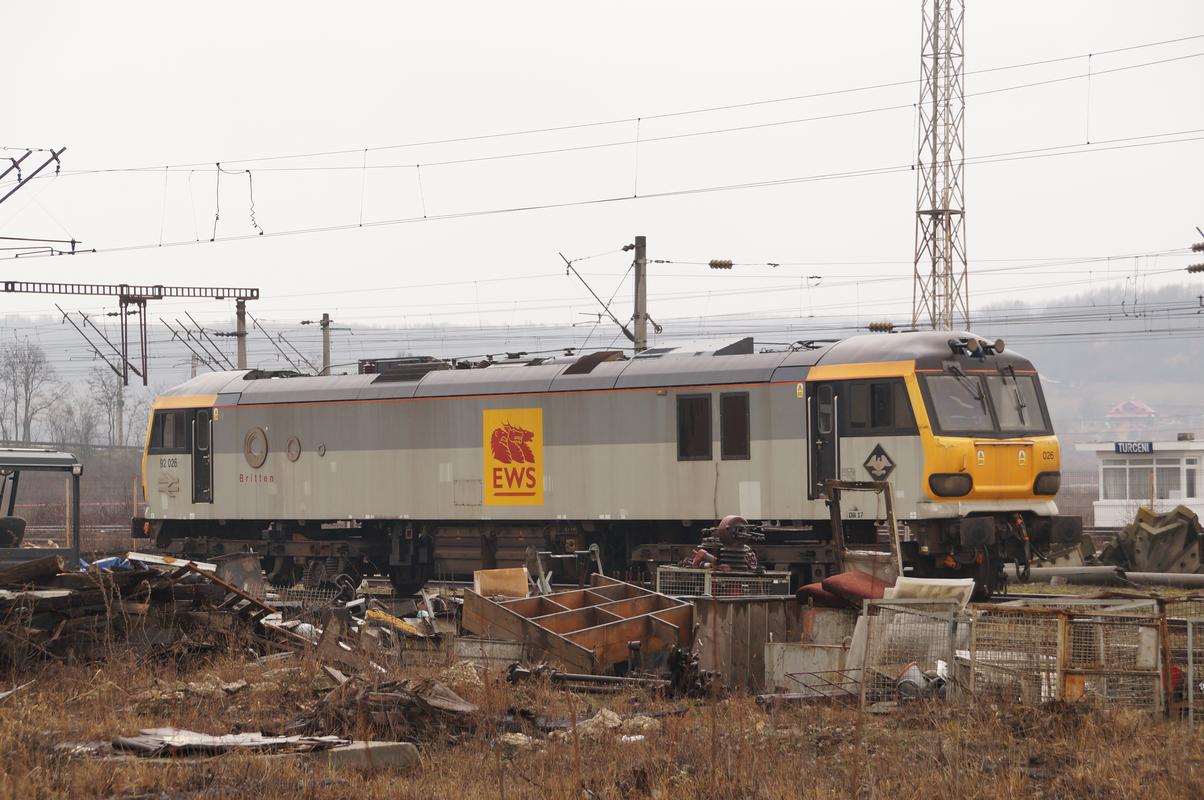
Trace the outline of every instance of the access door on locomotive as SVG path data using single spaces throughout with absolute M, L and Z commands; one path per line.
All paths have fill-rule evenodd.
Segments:
M 918 443 L 919 432 L 910 392 L 903 371 L 903 365 L 875 375 L 864 369 L 850 370 L 815 368 L 806 385 L 808 446 L 808 497 L 812 500 L 827 499 L 826 481 L 832 480 L 893 481 L 902 490 L 911 491 L 911 485 L 922 468 L 922 453 Z

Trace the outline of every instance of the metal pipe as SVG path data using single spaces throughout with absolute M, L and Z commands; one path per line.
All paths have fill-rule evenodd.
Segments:
M 597 684 L 645 686 L 659 686 L 668 684 L 667 680 L 660 679 L 614 676 L 579 674 L 552 672 L 549 678 L 554 682 L 573 682 Z
M 1087 584 L 1098 584 L 1121 583 L 1124 579 L 1124 574 L 1120 568 L 1112 566 L 1082 566 L 1078 567 L 1033 567 L 1030 571 L 1029 582 L 1040 583 L 1049 583 L 1055 577 L 1065 578 L 1068 583 Z
M 1131 583 L 1142 585 L 1187 587 L 1188 588 L 1204 588 L 1204 574 L 1188 573 L 1161 573 L 1139 572 L 1124 572 L 1124 578 Z

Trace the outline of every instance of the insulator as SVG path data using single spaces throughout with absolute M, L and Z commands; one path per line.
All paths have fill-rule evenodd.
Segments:
M 885 321 L 873 322 L 868 325 L 868 330 L 871 332 L 876 332 L 889 333 L 893 331 L 895 326 L 893 322 Z
M 733 268 L 733 261 L 730 259 L 713 259 L 709 261 L 709 267 L 712 269 L 725 269 L 729 270 Z
M 1204 263 L 1189 266 L 1185 269 L 1189 273 L 1199 273 L 1204 272 Z
M 1204 252 L 1204 242 L 1199 242 L 1191 245 L 1191 252 Z

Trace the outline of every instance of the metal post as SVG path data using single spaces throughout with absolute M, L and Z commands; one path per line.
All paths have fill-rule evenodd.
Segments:
M 1194 621 L 1190 619 L 1186 620 L 1187 665 L 1187 675 L 1186 680 L 1187 688 L 1188 716 L 1189 726 L 1194 728 L 1194 697 L 1195 685 L 1194 662 Z
M 120 446 L 125 445 L 124 422 L 124 385 L 118 384 L 116 388 L 115 411 L 115 440 L 113 444 Z
M 331 319 L 329 313 L 323 313 L 320 323 L 322 334 L 322 370 L 320 374 L 324 376 L 330 375 L 331 359 L 331 353 L 330 330 Z
M 121 375 L 123 385 L 128 385 L 128 375 L 129 371 L 128 352 L 129 337 L 128 330 L 128 308 L 129 302 L 127 297 L 123 296 L 119 299 L 119 305 L 121 332 L 121 356 L 122 360 Z
M 891 538 L 891 544 L 895 551 L 896 558 L 897 572 L 900 578 L 904 576 L 904 568 L 900 537 L 894 505 L 894 495 L 893 486 L 888 480 L 883 490 L 885 498 L 888 525 Z
M 148 386 L 148 336 L 147 331 L 146 298 L 138 299 L 138 309 L 140 334 L 141 372 L 142 382 L 144 386 Z
M 246 311 L 245 300 L 241 299 L 236 299 L 236 329 L 237 351 L 237 368 L 241 370 L 247 369 L 246 333 Z
M 647 292 L 646 273 L 647 265 L 646 236 L 635 236 L 634 274 L 635 278 L 634 299 L 634 352 L 639 353 L 647 349 Z
M 977 689 L 977 659 L 978 623 L 981 618 L 981 613 L 971 610 L 969 619 L 970 631 L 969 654 L 969 692 L 971 696 L 975 696 Z
M 859 710 L 864 711 L 866 707 L 867 693 L 867 667 L 869 666 L 870 652 L 874 616 L 873 611 L 877 606 L 877 601 L 869 600 L 864 600 L 862 604 L 861 615 L 865 622 L 866 633 L 859 678 Z M 860 734 L 860 728 L 861 714 L 857 718 L 857 733 Z
M 955 673 L 956 669 L 956 647 L 959 623 L 957 606 L 950 609 L 949 633 L 948 644 L 945 654 L 947 667 L 945 690 L 945 701 L 949 702 L 955 694 L 959 694 L 959 688 Z M 900 569 L 900 578 L 902 574 Z
M 71 477 L 71 518 L 70 529 L 71 545 L 73 556 L 72 567 L 78 565 L 80 557 L 81 546 L 80 539 L 80 508 L 81 504 L 80 493 L 80 474 L 74 471 Z M 75 468 L 83 470 L 80 466 Z

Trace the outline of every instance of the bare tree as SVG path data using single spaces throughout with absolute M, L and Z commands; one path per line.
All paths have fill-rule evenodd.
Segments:
M 125 423 L 124 427 L 125 435 L 125 441 L 120 444 L 142 446 L 148 429 L 150 408 L 153 397 L 153 391 L 144 391 L 128 394 L 125 400 Z
M 45 427 L 52 442 L 61 445 L 80 445 L 87 446 L 95 443 L 102 424 L 102 411 L 89 395 L 81 395 L 70 385 L 62 385 L 55 400 L 45 415 Z
M 101 429 L 105 432 L 108 445 L 120 445 L 126 442 L 118 440 L 125 438 L 122 424 L 124 420 L 123 397 L 124 387 L 120 378 L 112 370 L 94 365 L 89 372 L 87 382 L 89 394 L 99 413 Z
M 45 426 L 48 441 L 57 445 L 64 445 L 74 441 L 76 425 L 75 421 L 77 400 L 74 396 L 74 390 L 68 385 L 64 385 L 61 392 L 52 407 L 48 410 L 45 420 Z
M 12 441 L 15 436 L 8 410 L 12 407 L 13 386 L 0 374 L 0 440 L 7 441 Z M 2 371 L 3 359 L 3 353 L 0 351 L 0 371 Z
M 0 381 L 8 390 L 6 410 L 11 427 L 8 432 L 13 439 L 19 437 L 24 444 L 32 441 L 32 431 L 37 418 L 55 401 L 55 372 L 48 360 L 42 347 L 28 340 L 20 340 L 5 346 L 0 356 Z

